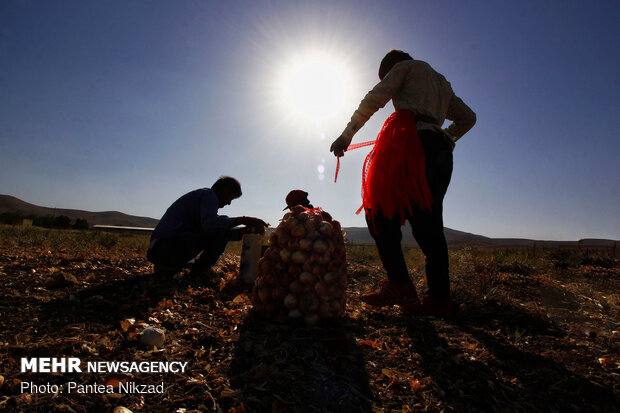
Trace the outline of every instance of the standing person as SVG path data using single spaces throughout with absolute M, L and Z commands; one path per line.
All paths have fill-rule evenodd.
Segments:
M 147 253 L 147 259 L 154 264 L 156 274 L 173 274 L 181 269 L 202 252 L 192 267 L 192 273 L 207 271 L 214 265 L 229 241 L 240 240 L 245 233 L 263 233 L 268 224 L 260 219 L 251 217 L 230 217 L 218 214 L 219 209 L 231 204 L 232 200 L 239 198 L 242 194 L 240 184 L 235 178 L 222 176 L 209 188 L 196 189 L 182 196 L 168 208 L 153 232 Z M 235 228 L 241 225 L 245 227 Z
M 454 93 L 449 82 L 426 62 L 415 60 L 408 54 L 399 50 L 392 50 L 382 59 L 379 70 L 380 81 L 363 99 L 340 137 L 333 142 L 330 149 L 336 157 L 343 156 L 354 135 L 378 109 L 383 107 L 391 99 L 396 110 L 386 121 L 364 165 L 363 178 L 363 205 L 369 230 L 375 241 L 388 279 L 383 281 L 377 291 L 363 296 L 363 300 L 373 306 L 403 304 L 401 308 L 432 315 L 450 317 L 456 315 L 456 307 L 450 297 L 448 251 L 443 229 L 443 199 L 451 178 L 453 164 L 452 151 L 456 141 L 472 128 L 476 121 L 475 113 Z M 419 301 L 414 284 L 409 276 L 401 248 L 401 227 L 407 219 L 410 223 L 413 235 L 426 258 L 426 278 L 428 289 Z M 446 118 L 453 121 L 446 129 L 440 128 Z

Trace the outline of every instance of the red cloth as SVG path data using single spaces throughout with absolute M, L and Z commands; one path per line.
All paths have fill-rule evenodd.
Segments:
M 430 210 L 432 199 L 431 194 L 425 173 L 425 153 L 416 129 L 414 114 L 408 110 L 400 110 L 393 113 L 385 122 L 378 136 L 374 147 L 365 160 L 362 173 L 362 194 L 363 204 L 358 213 L 364 208 L 371 223 L 376 214 L 380 212 L 384 216 L 390 218 L 399 217 L 401 224 L 405 223 L 405 218 L 414 204 L 424 210 Z

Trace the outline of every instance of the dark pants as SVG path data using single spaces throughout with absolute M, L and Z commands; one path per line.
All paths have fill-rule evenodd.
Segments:
M 442 300 L 450 298 L 448 251 L 443 229 L 443 200 L 450 181 L 453 167 L 452 149 L 443 136 L 437 132 L 424 130 L 418 132 L 425 151 L 426 165 L 426 175 L 433 198 L 431 211 L 424 211 L 414 207 L 412 213 L 406 217 L 411 225 L 413 235 L 415 239 L 426 258 L 426 277 L 428 289 L 427 294 Z M 379 214 L 374 220 L 374 231 L 367 217 L 368 228 L 376 243 L 381 260 L 390 280 L 399 281 L 410 281 L 406 264 L 401 247 L 402 233 L 399 219 L 389 219 Z
M 186 266 L 190 260 L 194 259 L 198 254 L 202 253 L 194 264 L 194 268 L 209 268 L 214 265 L 224 250 L 230 238 L 231 230 L 212 230 L 205 233 L 195 233 L 187 232 L 178 234 L 170 237 L 159 239 L 152 248 L 147 251 L 147 259 L 155 265 L 163 265 L 180 269 Z

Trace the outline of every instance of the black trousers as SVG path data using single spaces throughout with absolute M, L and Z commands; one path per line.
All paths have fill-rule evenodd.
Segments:
M 232 231 L 227 229 L 218 229 L 203 233 L 184 232 L 170 237 L 159 239 L 152 248 L 147 251 L 147 259 L 154 264 L 161 264 L 177 268 L 184 268 L 188 263 L 202 252 L 201 256 L 194 262 L 194 268 L 208 268 L 214 265 L 224 250 L 228 242 L 231 238 Z
M 414 207 L 412 213 L 406 217 L 411 225 L 413 235 L 426 258 L 426 277 L 428 289 L 426 293 L 438 299 L 443 300 L 450 298 L 448 250 L 443 230 L 443 200 L 451 179 L 453 164 L 452 149 L 450 145 L 439 132 L 424 130 L 418 132 L 425 152 L 426 168 L 426 175 L 433 199 L 431 211 L 424 211 Z M 381 260 L 387 273 L 388 279 L 396 281 L 410 281 L 406 264 L 401 247 L 402 236 L 400 219 L 389 219 L 379 213 L 374 219 L 374 230 L 367 217 L 368 228 L 376 243 Z

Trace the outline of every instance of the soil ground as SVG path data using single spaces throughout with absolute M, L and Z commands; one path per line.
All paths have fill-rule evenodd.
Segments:
M 450 252 L 454 298 L 462 308 L 456 321 L 402 314 L 398 306 L 373 309 L 360 302 L 360 295 L 372 289 L 384 275 L 375 255 L 353 247 L 347 248 L 349 281 L 347 309 L 343 318 L 311 327 L 278 323 L 252 314 L 248 288 L 237 281 L 239 256 L 226 252 L 210 276 L 192 277 L 187 271 L 172 278 L 154 276 L 141 246 L 124 247 L 104 238 L 95 249 L 49 243 L 42 234 L 35 243 L 18 237 L 0 242 L 0 410 L 16 412 L 111 412 L 120 405 L 135 412 L 410 412 L 414 411 L 585 412 L 620 411 L 620 272 L 616 258 L 601 255 L 555 252 L 533 257 L 505 252 L 483 252 L 467 249 Z M 89 361 L 188 361 L 185 373 L 135 373 L 122 375 L 87 373 L 21 373 L 19 360 L 24 357 L 79 357 L 83 365 Z M 113 384 L 119 381 L 164 385 L 164 393 L 150 394 L 67 393 L 67 382 Z M 165 330 L 165 342 L 159 349 L 140 344 L 139 333 L 148 325 Z M 423 260 L 417 251 L 407 256 L 418 286 L 423 289 Z M 22 383 L 65 386 L 57 393 L 21 392 Z

